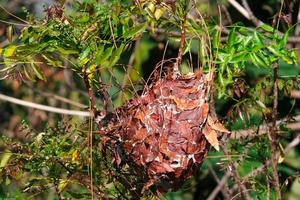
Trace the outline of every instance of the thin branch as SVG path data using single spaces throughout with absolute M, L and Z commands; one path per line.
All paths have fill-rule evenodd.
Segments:
M 226 187 L 226 185 L 227 182 L 230 176 L 231 172 L 229 171 L 226 172 L 226 173 L 220 181 L 216 176 L 216 174 L 215 176 L 212 170 L 214 169 L 211 167 L 209 167 L 209 169 L 213 175 L 218 184 L 215 188 L 210 194 L 207 199 L 208 200 L 214 200 L 220 191 L 223 193 L 224 199 L 230 199 L 229 196 L 230 195 L 228 190 L 226 189 L 228 188 L 225 188 L 225 191 L 223 191 L 224 187 Z
M 90 111 L 92 111 L 94 115 L 94 120 L 95 118 L 98 128 L 99 132 L 101 132 L 102 128 L 102 126 L 100 122 L 101 120 L 104 116 L 100 115 L 103 114 L 99 112 L 96 106 L 96 103 L 92 87 L 91 86 L 90 81 L 88 76 L 86 67 L 84 66 L 82 70 L 83 79 L 86 87 L 87 89 L 88 94 L 90 103 Z
M 244 200 L 251 200 L 251 198 L 245 185 L 242 181 L 239 175 L 235 165 L 234 164 L 230 159 L 229 161 L 228 166 L 230 173 L 231 171 L 231 176 L 232 176 L 234 180 L 237 184 L 240 190 L 241 195 L 246 199 Z M 226 146 L 227 145 L 223 145 L 223 148 L 224 154 L 228 156 L 228 150 Z
M 255 177 L 260 174 L 266 171 L 266 170 L 271 164 L 271 159 L 267 160 L 266 160 L 264 164 L 261 166 L 252 171 L 245 176 L 243 178 L 243 182 L 248 182 L 250 178 Z M 285 148 L 283 152 L 284 154 L 285 155 L 286 155 L 295 147 L 300 144 L 300 135 L 297 135 Z M 233 191 L 238 189 L 239 187 L 240 186 L 236 185 L 232 188 Z M 280 159 L 279 158 L 279 154 L 276 155 L 276 160 Z
M 47 92 L 45 92 L 35 88 L 29 84 L 26 83 L 27 86 L 32 90 L 38 93 L 42 96 L 55 99 L 62 102 L 75 106 L 79 108 L 83 108 L 82 109 L 88 108 L 88 106 L 75 101 L 69 99 L 58 95 Z
M 229 3 L 234 7 L 246 18 L 250 21 L 254 23 L 257 26 L 264 24 L 264 23 L 255 17 L 250 9 L 250 8 L 247 2 L 244 0 L 243 1 L 244 6 L 246 6 L 245 8 L 241 5 L 235 0 L 228 0 Z
M 0 4 L 0 8 L 9 15 L 25 23 L 25 24 L 29 24 L 30 23 L 20 18 L 9 11 L 4 7 L 1 5 Z
M 263 22 L 258 19 L 253 13 L 247 1 L 248 0 L 242 0 L 242 3 L 244 7 L 247 11 L 249 13 L 250 19 L 256 26 L 259 26 L 263 24 Z
M 182 60 L 184 46 L 185 42 L 185 38 L 186 26 L 185 27 L 186 20 L 186 16 L 185 16 L 182 22 L 181 28 L 180 45 L 179 47 L 178 54 L 176 62 L 174 66 L 174 72 L 173 70 L 174 75 L 176 75 L 180 74 L 180 68 Z
M 68 115 L 72 115 L 86 117 L 90 116 L 90 113 L 88 112 L 74 110 L 70 110 L 53 107 L 39 104 L 22 100 L 12 97 L 5 95 L 0 93 L 0 100 L 6 101 L 23 106 L 37 109 L 60 114 Z
M 297 23 L 296 27 L 295 28 L 295 33 L 294 31 L 295 36 L 299 36 L 300 34 L 300 23 Z M 300 2 L 299 5 L 297 17 L 297 22 L 300 22 Z
M 273 178 L 273 184 L 275 188 L 277 196 L 278 199 L 281 200 L 282 199 L 281 194 L 279 178 L 277 170 L 277 160 L 276 156 L 277 152 L 277 142 L 278 144 L 277 137 L 277 128 L 276 124 L 278 108 L 278 64 L 277 62 L 273 64 L 273 74 L 274 78 L 273 83 L 274 81 L 273 92 L 273 104 L 272 121 L 272 125 L 269 132 L 268 133 L 270 139 L 271 151 L 271 163 L 273 174 L 272 172 Z
M 240 12 L 243 16 L 249 20 L 250 20 L 250 15 L 247 10 L 236 1 L 234 0 L 228 0 L 228 2 Z

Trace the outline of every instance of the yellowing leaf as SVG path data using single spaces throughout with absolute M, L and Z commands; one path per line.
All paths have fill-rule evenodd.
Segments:
M 156 20 L 159 20 L 164 13 L 165 12 L 165 8 L 163 7 L 161 8 L 159 8 L 155 10 L 154 16 Z
M 62 179 L 62 181 L 61 179 L 58 185 L 58 188 L 59 192 L 62 192 L 66 187 L 69 183 L 70 181 L 66 179 Z
M 150 2 L 147 7 L 148 10 L 152 13 L 154 13 L 155 9 L 155 6 L 153 2 Z
M 281 144 L 282 143 L 279 143 L 279 147 L 280 153 L 278 160 L 278 163 L 282 163 L 284 161 L 285 157 L 284 149 Z
M 4 57 L 9 57 L 13 56 L 14 53 L 17 47 L 16 45 L 11 45 L 6 48 L 5 49 L 4 53 L 3 54 Z
M 4 151 L 6 152 L 2 153 L 0 164 L 0 173 L 2 170 L 7 164 L 9 160 L 12 155 L 12 153 L 8 151 Z
M 78 155 L 78 150 L 75 150 L 72 154 L 72 161 L 75 162 L 77 161 L 79 154 Z

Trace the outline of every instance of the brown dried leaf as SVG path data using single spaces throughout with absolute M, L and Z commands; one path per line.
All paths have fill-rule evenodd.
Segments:
M 174 169 L 169 166 L 169 164 L 163 162 L 159 162 L 155 161 L 151 163 L 149 169 L 149 170 L 159 174 L 164 173 L 174 172 Z
M 217 132 L 210 127 L 210 126 L 206 124 L 203 130 L 203 135 L 204 133 L 205 137 L 210 144 L 218 151 L 219 151 L 219 144 L 217 136 Z
M 199 106 L 199 101 L 198 99 L 196 100 L 181 99 L 174 96 L 171 96 L 171 99 L 173 99 L 179 109 L 186 110 L 194 109 L 195 108 Z
M 227 130 L 223 125 L 223 124 L 218 121 L 218 119 L 214 118 L 213 117 L 209 115 L 207 121 L 209 125 L 213 130 L 224 133 L 229 133 L 231 132 Z

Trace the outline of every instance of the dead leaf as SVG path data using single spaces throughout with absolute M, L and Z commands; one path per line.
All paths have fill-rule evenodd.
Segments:
M 173 99 L 179 109 L 186 110 L 190 110 L 195 108 L 199 106 L 199 100 L 197 99 L 195 100 L 181 99 L 174 96 L 169 97 L 172 99 Z
M 206 124 L 203 130 L 203 135 L 204 133 L 205 137 L 210 144 L 218 151 L 219 151 L 219 144 L 217 136 L 217 132 L 208 125 Z
M 227 130 L 223 125 L 223 124 L 218 121 L 218 119 L 214 118 L 213 117 L 209 115 L 207 121 L 209 125 L 213 130 L 224 133 L 229 133 L 231 132 Z

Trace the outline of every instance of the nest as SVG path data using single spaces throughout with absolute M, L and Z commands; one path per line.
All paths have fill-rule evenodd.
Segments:
M 211 145 L 218 150 L 217 131 L 222 132 L 228 132 L 217 120 L 210 116 L 209 111 L 209 105 L 207 96 L 208 90 L 208 84 L 201 72 L 185 75 L 180 75 L 176 77 L 167 76 L 153 82 L 152 86 L 146 88 L 142 95 L 134 98 L 119 109 L 116 113 L 114 124 L 119 124 L 111 127 L 109 131 L 117 140 L 107 137 L 104 143 L 108 141 L 112 144 L 115 157 L 114 159 L 116 166 L 125 163 L 141 177 L 143 184 L 142 191 L 149 188 L 153 189 L 158 192 L 162 192 L 175 190 L 181 186 L 184 181 L 191 177 L 203 161 Z

